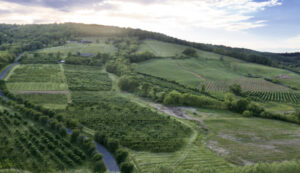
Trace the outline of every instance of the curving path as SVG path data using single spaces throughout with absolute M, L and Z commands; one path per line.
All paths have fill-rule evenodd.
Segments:
M 96 147 L 97 152 L 102 154 L 103 156 L 103 160 L 106 167 L 109 172 L 120 172 L 120 171 L 119 167 L 114 157 L 105 147 L 100 144 L 96 142 L 95 141 Z M 19 60 L 23 54 L 23 53 L 16 57 L 16 61 L 12 64 L 7 67 L 1 72 L 0 76 L 0 80 L 4 80 L 3 79 L 7 73 L 12 68 L 16 65 L 19 64 Z M 0 97 L 1 97 L 7 100 L 8 98 L 4 96 L 1 90 L 0 91 Z M 72 134 L 72 130 L 70 129 L 66 129 L 66 130 L 68 134 Z
M 97 152 L 102 154 L 103 155 L 103 159 L 105 166 L 109 172 L 120 172 L 119 166 L 118 165 L 113 155 L 103 146 L 95 141 L 94 141 L 96 145 L 96 150 Z M 72 130 L 70 129 L 66 129 L 67 133 L 67 134 L 71 135 L 72 134 Z

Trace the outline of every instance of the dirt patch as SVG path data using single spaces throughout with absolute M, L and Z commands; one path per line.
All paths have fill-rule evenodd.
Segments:
M 202 120 L 198 118 L 191 117 L 183 110 L 186 108 L 182 107 L 169 107 L 159 104 L 151 104 L 151 106 L 157 110 L 169 115 L 170 115 L 177 118 L 185 119 L 193 121 L 195 121 L 199 122 L 199 124 L 203 129 L 208 130 L 208 129 Z M 196 111 L 196 109 L 190 108 L 194 111 Z
M 208 141 L 206 144 L 207 147 L 214 152 L 223 157 L 227 156 L 230 152 L 223 148 L 219 146 L 217 141 Z
M 14 92 L 13 90 L 14 93 L 19 94 L 69 94 L 69 91 L 16 91 Z
M 283 79 L 294 79 L 290 76 L 286 75 L 278 75 L 280 76 L 276 76 L 276 78 Z

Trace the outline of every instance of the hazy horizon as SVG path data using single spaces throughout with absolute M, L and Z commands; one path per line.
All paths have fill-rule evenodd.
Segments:
M 60 0 L 56 1 L 48 0 L 0 0 L 0 23 L 13 24 L 37 24 L 73 22 L 78 23 L 107 25 L 114 26 L 136 28 L 165 34 L 174 37 L 195 42 L 244 48 L 270 52 L 300 52 L 300 22 L 298 22 L 299 14 L 300 2 L 296 0 L 204 0 L 200 1 L 194 0 L 185 1 L 175 0 L 132 0 L 128 1 L 120 0 L 72 0 L 68 1 Z

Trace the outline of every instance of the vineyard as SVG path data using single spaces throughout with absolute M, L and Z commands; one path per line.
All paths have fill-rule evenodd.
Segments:
M 300 93 L 290 92 L 266 92 L 252 91 L 248 91 L 247 93 L 246 91 L 246 95 L 251 97 L 259 101 L 270 101 L 286 103 L 296 103 L 294 104 L 300 103 Z
M 199 88 L 200 88 L 204 85 L 208 91 L 221 92 L 225 92 L 229 91 L 229 86 L 233 84 L 237 84 L 241 85 L 243 91 L 252 91 L 265 92 L 269 91 L 280 92 L 288 92 L 289 90 L 289 88 L 279 85 L 274 84 L 263 79 L 256 78 L 254 79 L 241 78 L 241 79 L 225 81 L 207 81 L 200 83 Z
M 118 139 L 122 145 L 132 149 L 142 151 L 165 152 L 169 152 L 177 150 L 183 146 L 185 138 L 189 137 L 191 130 L 180 123 L 167 117 L 154 112 L 150 109 L 142 107 L 137 104 L 130 102 L 128 99 L 117 96 L 106 94 L 100 94 L 95 97 L 94 92 L 90 94 L 86 92 L 72 92 L 73 103 L 68 106 L 67 111 L 61 113 L 68 118 L 76 119 L 85 126 L 101 132 L 114 139 Z
M 65 70 L 65 73 L 68 85 L 70 90 L 93 91 L 108 91 L 111 89 L 112 83 L 110 78 L 109 78 L 107 73 L 103 73 L 99 67 L 95 67 L 83 66 L 85 67 L 80 66 L 66 65 L 64 66 Z

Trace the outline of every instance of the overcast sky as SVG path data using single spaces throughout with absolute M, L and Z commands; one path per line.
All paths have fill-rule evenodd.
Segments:
M 219 44 L 236 47 L 244 47 L 262 51 L 287 52 L 300 51 L 300 0 L 0 0 L 0 23 L 23 24 L 30 24 L 35 23 L 39 24 L 46 23 L 77 22 L 110 25 L 125 27 L 139 28 L 147 30 L 159 32 L 172 36 L 191 41 L 206 43 Z

